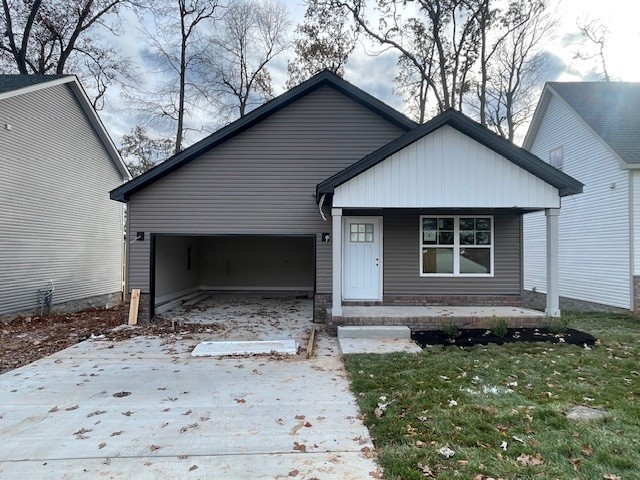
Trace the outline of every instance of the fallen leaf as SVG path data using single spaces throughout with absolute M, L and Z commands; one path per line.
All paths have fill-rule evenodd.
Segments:
M 312 427 L 312 424 L 311 423 L 307 421 L 307 422 L 304 423 L 304 427 L 308 428 Z
M 296 414 L 295 419 L 300 420 L 304 420 L 306 418 L 305 415 L 297 415 Z
M 304 444 L 299 444 L 298 442 L 294 442 L 293 450 L 299 451 L 303 453 L 306 453 L 306 445 Z
M 368 447 L 363 447 L 361 450 L 365 458 L 372 458 L 373 456 L 373 454 L 370 448 Z
M 121 414 L 128 417 L 132 415 L 135 412 L 129 411 L 125 412 L 122 412 Z
M 111 434 L 112 438 L 114 436 L 118 436 L 122 434 L 124 432 L 122 431 L 115 431 L 117 432 L 112 432 Z
M 583 445 L 582 451 L 583 455 L 587 456 L 588 458 L 593 452 L 591 445 L 586 444 L 588 445 Z
M 183 413 L 181 414 L 185 416 L 186 416 L 191 414 L 192 412 L 192 410 L 190 409 L 188 410 Z
M 581 459 L 579 458 L 570 458 L 569 460 L 574 470 L 574 471 L 578 471 L 580 466 L 580 463 Z
M 603 477 L 604 480 L 621 480 L 623 479 L 619 476 L 614 474 L 604 474 Z
M 236 403 L 241 404 L 246 403 L 246 400 L 242 398 L 238 399 L 235 399 Z
M 375 416 L 379 419 L 383 415 L 384 411 L 379 407 L 376 407 L 374 411 Z
M 434 475 L 431 469 L 427 466 L 420 463 L 419 462 L 417 466 L 421 469 L 422 472 L 425 477 L 434 477 Z
M 64 410 L 68 411 L 71 411 L 79 408 L 79 405 L 75 405 L 70 407 L 69 407 Z
M 49 413 L 53 413 L 58 411 L 58 407 L 56 406 L 52 407 L 48 412 Z
M 159 449 L 162 447 L 153 444 L 149 447 L 151 451 L 154 451 Z
M 516 460 L 524 465 L 532 465 L 534 466 L 539 465 L 543 465 L 544 461 L 539 453 L 536 453 L 534 456 L 523 453 Z
M 73 433 L 73 435 L 82 435 L 86 433 L 88 433 L 92 431 L 92 429 L 88 429 L 82 428 L 81 429 Z
M 299 473 L 300 472 L 296 469 L 292 470 L 288 473 L 289 478 L 290 477 L 296 477 Z
M 189 469 L 189 471 L 193 471 L 197 469 L 198 467 L 198 466 L 194 464 L 195 465 L 192 465 Z

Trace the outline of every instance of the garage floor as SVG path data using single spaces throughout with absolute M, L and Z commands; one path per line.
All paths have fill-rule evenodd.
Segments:
M 359 418 L 356 402 L 350 391 L 336 339 L 320 334 L 316 359 L 307 360 L 303 355 L 287 358 L 269 356 L 219 359 L 190 357 L 190 351 L 198 342 L 223 337 L 266 338 L 283 335 L 299 336 L 310 323 L 310 301 L 300 299 L 297 303 L 275 298 L 259 301 L 259 313 L 251 307 L 257 305 L 244 298 L 222 303 L 219 298 L 183 314 L 190 319 L 224 324 L 222 331 L 209 334 L 180 334 L 169 337 L 139 337 L 121 342 L 87 341 L 0 377 L 0 478 L 45 479 L 124 478 L 151 479 L 197 478 L 218 479 L 367 479 L 377 468 L 368 451 L 372 446 L 368 431 Z
M 223 293 L 211 292 L 208 298 L 191 307 L 178 307 L 159 316 L 165 319 L 181 318 L 187 323 L 215 324 L 221 328 L 212 335 L 212 340 L 261 340 L 296 339 L 300 345 L 306 345 L 306 339 L 313 324 L 313 299 L 301 294 L 281 293 Z

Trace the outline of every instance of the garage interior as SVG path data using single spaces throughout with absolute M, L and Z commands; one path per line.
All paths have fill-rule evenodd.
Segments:
M 247 291 L 304 292 L 313 295 L 315 282 L 315 238 L 310 236 L 254 236 L 248 235 L 210 236 L 154 235 L 154 265 L 153 292 L 155 313 L 166 311 L 181 300 L 201 291 Z

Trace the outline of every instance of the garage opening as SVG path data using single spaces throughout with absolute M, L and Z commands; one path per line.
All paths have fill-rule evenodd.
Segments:
M 154 314 L 166 311 L 182 299 L 203 291 L 249 291 L 302 292 L 313 295 L 315 282 L 315 236 L 253 236 L 247 235 L 215 236 L 154 235 L 154 273 L 153 277 Z

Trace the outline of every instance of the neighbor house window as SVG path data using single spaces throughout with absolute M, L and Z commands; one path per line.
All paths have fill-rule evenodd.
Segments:
M 563 147 L 559 147 L 550 151 L 549 156 L 549 163 L 554 167 L 560 170 L 563 170 L 563 162 L 564 160 Z
M 493 276 L 493 218 L 489 216 L 420 216 L 421 227 L 420 240 L 420 269 L 421 276 Z

